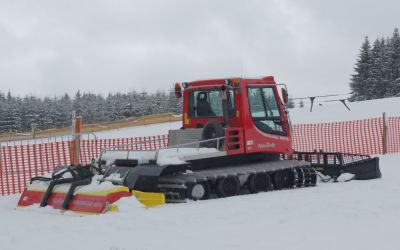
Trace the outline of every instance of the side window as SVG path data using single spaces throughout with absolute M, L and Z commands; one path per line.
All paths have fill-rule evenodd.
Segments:
M 274 93 L 272 88 L 263 88 L 262 90 L 265 102 L 266 108 L 268 113 L 268 117 L 275 117 L 280 116 L 279 110 L 275 97 Z
M 282 135 L 286 136 L 286 132 L 283 129 L 280 114 L 279 107 L 276 100 L 273 88 L 269 87 L 248 87 L 248 95 L 249 107 L 252 118 L 257 128 L 266 133 Z
M 250 88 L 248 89 L 249 101 L 250 111 L 253 118 L 262 117 L 266 117 L 266 115 L 262 97 L 261 88 Z
M 208 91 L 209 100 L 209 104 L 213 115 L 211 116 L 223 116 L 222 105 L 221 96 L 221 92 L 219 91 L 210 91 L 209 93 Z
M 204 90 L 194 91 L 189 94 L 189 116 L 194 118 L 199 117 L 222 117 L 223 115 L 221 96 L 221 93 L 219 89 L 214 90 Z M 234 113 L 234 108 L 233 91 L 229 91 L 228 99 L 229 105 L 229 114 L 232 116 Z

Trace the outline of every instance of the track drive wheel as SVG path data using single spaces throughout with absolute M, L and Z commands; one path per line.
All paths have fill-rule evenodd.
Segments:
M 274 189 L 277 190 L 282 189 L 284 185 L 283 182 L 283 171 L 281 170 L 277 170 L 272 173 L 272 180 Z
M 311 172 L 309 167 L 307 166 L 303 166 L 302 168 L 304 172 L 304 186 L 307 187 L 311 186 Z
M 207 140 L 219 138 L 225 136 L 225 131 L 223 127 L 220 122 L 214 121 L 208 121 L 210 122 L 206 123 L 202 130 L 202 134 L 201 139 L 203 140 Z M 216 140 L 207 141 L 200 144 L 200 147 L 215 148 L 217 148 L 217 150 L 223 149 L 224 141 L 224 139 L 220 139 L 219 142 Z
M 303 166 L 302 169 L 304 173 L 304 185 L 305 187 L 309 187 L 311 184 L 311 174 L 310 170 L 308 166 Z
M 291 169 L 280 169 L 282 170 L 277 170 L 274 172 L 273 173 L 273 179 L 272 177 L 274 189 L 278 190 L 280 189 L 289 188 L 293 187 L 294 183 L 294 179 L 295 179 L 293 170 Z
M 301 167 L 296 167 L 295 170 L 297 174 L 296 187 L 302 187 L 304 184 L 304 173 Z
M 189 199 L 196 200 L 205 200 L 209 198 L 210 192 L 210 187 L 208 183 L 209 182 L 203 181 L 202 182 L 194 183 L 189 184 L 188 187 L 187 192 L 187 196 Z
M 226 197 L 233 196 L 238 194 L 240 189 L 240 183 L 239 179 L 235 176 L 227 176 L 229 177 L 222 178 L 217 181 L 217 193 L 218 197 Z
M 312 186 L 316 186 L 317 179 L 317 175 L 316 171 L 313 167 L 309 167 L 311 181 L 310 184 Z
M 271 184 L 271 180 L 268 174 L 264 173 L 255 173 L 257 174 L 252 174 L 248 179 L 247 183 L 248 189 L 250 193 L 256 193 L 270 190 Z
M 293 188 L 293 187 L 295 184 L 295 174 L 294 169 L 290 168 L 288 168 L 283 170 L 284 174 L 285 182 L 285 188 Z

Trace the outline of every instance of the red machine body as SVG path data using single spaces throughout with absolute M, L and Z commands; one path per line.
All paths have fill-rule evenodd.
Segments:
M 224 116 L 221 110 L 221 93 L 226 87 L 227 91 L 229 112 L 228 124 L 225 124 L 227 141 L 226 148 L 228 155 L 237 154 L 267 153 L 276 154 L 289 154 L 292 152 L 290 128 L 288 119 L 284 105 L 280 96 L 276 82 L 272 76 L 268 76 L 260 79 L 250 79 L 236 78 L 195 81 L 182 84 L 184 88 L 183 93 L 183 118 L 182 120 L 183 128 L 199 128 L 205 126 L 208 122 L 213 121 L 224 123 Z M 203 106 L 204 101 L 209 103 Z M 204 109 L 200 112 L 200 108 Z M 236 139 L 229 139 L 232 137 Z M 232 147 L 233 144 L 237 146 Z

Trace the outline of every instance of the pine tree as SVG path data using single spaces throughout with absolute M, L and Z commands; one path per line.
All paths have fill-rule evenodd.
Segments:
M 389 67 L 390 82 L 389 85 L 389 91 L 388 95 L 391 96 L 400 96 L 400 37 L 398 28 L 395 28 L 392 36 L 389 41 L 388 45 Z
M 21 104 L 21 99 L 12 96 L 11 92 L 8 92 L 6 98 L 3 103 L 3 112 L 1 126 L 1 130 L 4 132 L 20 132 L 22 131 Z
M 356 63 L 355 72 L 352 77 L 350 84 L 351 91 L 352 93 L 351 100 L 358 101 L 367 99 L 369 90 L 370 89 L 371 81 L 370 75 L 372 59 L 371 61 L 371 48 L 370 43 L 367 36 L 365 39 L 361 47 L 360 52 L 358 59 Z
M 385 65 L 386 57 L 385 59 L 386 51 L 385 44 L 384 40 L 376 39 L 373 46 L 371 53 L 371 62 L 372 60 L 370 71 L 370 75 L 368 81 L 366 95 L 366 99 L 372 99 L 381 98 L 385 97 L 388 85 L 388 81 L 385 78 Z
M 82 100 L 82 95 L 80 91 L 78 90 L 73 101 L 73 108 L 76 112 L 77 117 L 78 116 L 82 115 L 82 111 L 84 107 L 81 98 Z
M 383 38 L 381 38 L 382 56 L 382 68 L 383 74 L 382 85 L 385 91 L 383 95 L 383 99 L 384 98 L 388 96 L 389 87 L 390 85 L 390 58 L 389 60 L 390 56 L 388 45 L 389 38 L 386 39 L 386 40 Z
M 43 101 L 41 106 L 39 110 L 40 113 L 38 119 L 38 127 L 43 130 L 46 129 L 50 128 L 54 128 L 53 122 L 55 110 L 55 108 L 50 98 L 49 97 L 45 97 Z
M 6 101 L 5 96 L 1 91 L 0 93 L 0 132 L 6 132 L 7 130 L 7 125 L 5 119 L 6 105 Z
M 62 113 L 63 118 L 62 121 L 62 127 L 69 127 L 71 124 L 71 116 L 73 109 L 73 102 L 70 97 L 66 92 L 63 97 L 61 97 L 59 101 L 58 100 L 59 104 L 57 107 L 57 110 Z
M 167 105 L 169 109 L 169 112 L 171 112 L 175 114 L 179 114 L 181 112 L 182 102 L 182 98 L 177 98 L 175 95 L 174 89 L 170 89 L 168 93 L 168 96 Z
M 109 94 L 106 99 L 101 95 L 77 92 L 73 99 L 67 94 L 61 97 L 49 97 L 39 98 L 32 95 L 21 98 L 13 96 L 11 92 L 5 94 L 0 91 L 0 132 L 30 132 L 33 124 L 39 129 L 67 127 L 71 125 L 71 114 L 72 110 L 76 110 L 78 115 L 83 115 L 85 123 L 91 123 L 108 121 L 112 121 L 134 116 L 135 117 L 146 115 L 169 112 L 180 113 L 182 108 L 182 99 L 176 99 L 173 91 L 158 91 L 154 94 L 148 93 L 144 90 L 140 93 L 133 91 L 126 93 L 121 93 Z
M 21 113 L 22 123 L 22 131 L 30 131 L 32 127 L 32 124 L 36 124 L 38 121 L 38 114 L 37 110 L 41 100 L 32 95 L 28 96 L 25 96 L 22 101 Z

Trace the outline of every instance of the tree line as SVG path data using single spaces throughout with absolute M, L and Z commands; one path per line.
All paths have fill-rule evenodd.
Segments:
M 114 121 L 130 117 L 137 117 L 165 112 L 177 113 L 181 113 L 181 100 L 177 100 L 172 90 L 167 92 L 163 91 L 159 91 L 152 93 L 132 91 L 127 93 L 121 93 L 109 94 L 105 97 L 99 94 L 77 92 L 73 97 L 67 94 L 57 97 L 48 97 L 40 98 L 34 95 L 30 95 L 23 97 L 16 96 L 9 92 L 7 93 L 0 92 L 0 132 L 20 132 L 31 131 L 33 127 L 40 130 L 67 127 L 71 125 L 71 113 L 75 110 L 77 115 L 82 115 L 85 123 L 93 123 Z
M 395 28 L 391 37 L 383 38 L 378 38 L 371 44 L 368 37 L 365 37 L 365 39 L 361 46 L 358 58 L 355 64 L 354 73 L 351 77 L 350 85 L 351 91 L 351 101 L 358 101 L 375 99 L 389 97 L 400 96 L 400 38 L 398 28 Z

